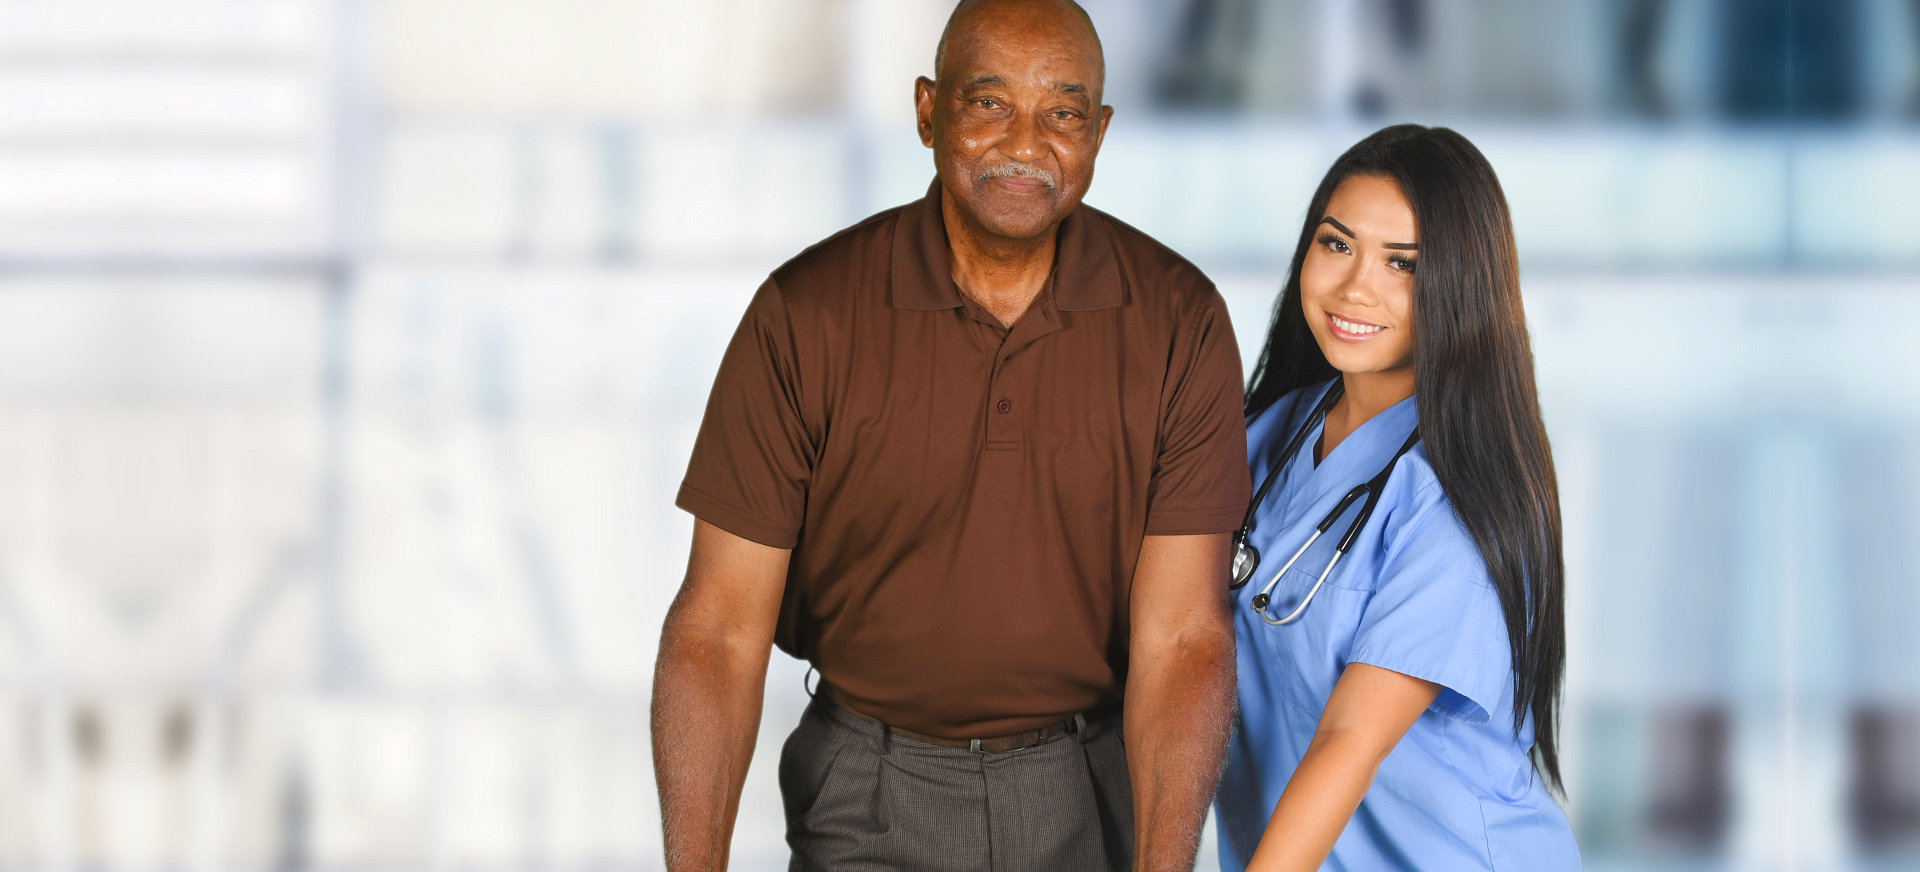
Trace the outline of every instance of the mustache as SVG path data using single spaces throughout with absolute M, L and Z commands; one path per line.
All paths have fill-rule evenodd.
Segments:
M 1045 170 L 1032 165 L 1015 162 L 1009 162 L 991 168 L 978 175 L 977 182 L 982 183 L 997 178 L 1023 177 L 1039 181 L 1052 190 L 1057 184 L 1054 175 Z

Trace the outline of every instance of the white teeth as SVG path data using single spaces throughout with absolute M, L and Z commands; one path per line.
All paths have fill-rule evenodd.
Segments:
M 1336 316 L 1330 316 L 1337 327 L 1345 332 L 1357 334 L 1372 334 L 1384 328 L 1378 326 L 1364 325 L 1349 322 Z

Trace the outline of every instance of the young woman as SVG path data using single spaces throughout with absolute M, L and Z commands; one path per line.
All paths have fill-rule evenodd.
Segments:
M 1222 868 L 1237 870 L 1564 870 L 1580 866 L 1567 818 L 1547 790 L 1559 784 L 1555 726 L 1564 660 L 1561 535 L 1555 475 L 1538 408 L 1508 209 L 1493 170 L 1475 147 L 1452 130 L 1404 125 L 1381 130 L 1340 156 L 1315 192 L 1247 399 L 1249 457 L 1258 491 L 1236 549 L 1233 603 L 1239 646 L 1239 716 L 1218 800 Z

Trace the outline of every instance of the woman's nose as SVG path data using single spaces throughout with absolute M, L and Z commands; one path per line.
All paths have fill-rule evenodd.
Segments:
M 1377 271 L 1356 258 L 1352 267 L 1343 278 L 1338 290 L 1341 299 L 1356 303 L 1371 305 L 1377 301 L 1378 297 L 1371 285 L 1377 278 Z

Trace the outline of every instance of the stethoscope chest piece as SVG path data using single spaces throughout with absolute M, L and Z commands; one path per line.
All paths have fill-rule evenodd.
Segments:
M 1234 551 L 1232 560 L 1229 589 L 1236 590 L 1246 585 L 1251 578 L 1260 561 L 1259 550 L 1249 542 L 1249 531 L 1243 528 L 1234 534 Z

